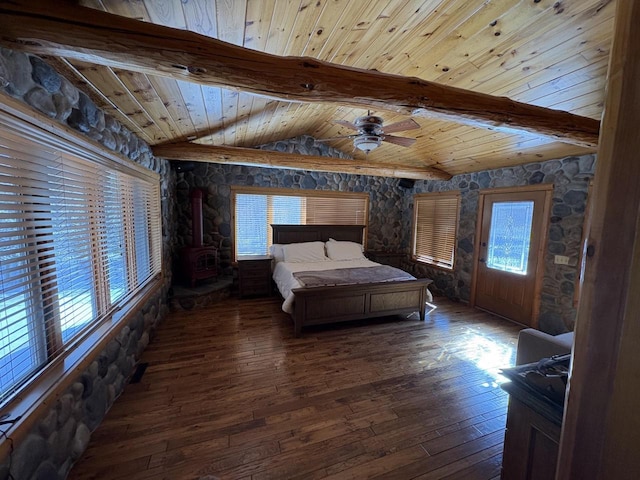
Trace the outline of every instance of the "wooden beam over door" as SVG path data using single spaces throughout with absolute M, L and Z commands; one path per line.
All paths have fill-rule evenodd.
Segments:
M 152 24 L 84 7 L 60 8 L 49 2 L 16 0 L 0 3 L 0 42 L 5 46 L 42 55 L 51 55 L 208 85 L 215 85 L 290 101 L 332 103 L 364 108 L 384 109 L 404 114 L 450 121 L 506 132 L 524 132 L 591 148 L 598 144 L 599 121 L 564 112 L 517 102 L 505 97 L 496 97 L 413 78 L 347 67 L 304 57 L 280 57 L 236 46 L 191 32 Z
M 640 240 L 640 138 L 638 131 L 640 114 L 640 0 L 617 1 L 615 33 L 609 68 L 606 103 L 594 185 L 584 284 L 578 310 L 574 352 L 559 456 L 557 480 L 584 479 L 637 479 L 640 471 L 640 408 L 640 347 Z
M 451 178 L 450 174 L 432 167 L 414 168 L 381 164 L 364 164 L 355 160 L 316 156 L 311 156 L 246 148 L 204 145 L 187 142 L 180 142 L 152 147 L 153 152 L 156 156 L 174 160 L 247 165 L 316 171 L 345 173 L 378 176 L 417 179 L 433 179 L 447 180 Z

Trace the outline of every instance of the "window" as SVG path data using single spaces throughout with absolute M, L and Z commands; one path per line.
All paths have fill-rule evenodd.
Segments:
M 366 225 L 368 214 L 368 194 L 318 191 L 310 191 L 241 187 L 233 187 L 234 232 L 235 236 L 235 255 L 266 255 L 272 239 L 271 224 L 305 224 Z
M 0 114 L 0 401 L 5 399 L 49 362 L 61 355 L 77 340 L 107 317 L 161 271 L 161 224 L 159 182 L 156 174 L 107 154 L 100 154 L 5 114 Z
M 453 269 L 459 206 L 459 192 L 443 192 L 430 194 L 419 194 L 414 196 L 414 211 L 412 253 L 415 260 L 448 269 Z
M 522 275 L 526 275 L 531 240 L 534 205 L 534 201 L 512 201 L 508 202 L 494 202 L 492 206 L 491 221 L 487 250 L 486 267 Z

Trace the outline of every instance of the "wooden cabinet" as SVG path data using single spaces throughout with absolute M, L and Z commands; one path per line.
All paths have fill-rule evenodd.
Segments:
M 267 295 L 271 295 L 271 266 L 272 260 L 270 256 L 259 256 L 239 256 L 237 259 L 238 270 L 239 292 L 240 297 Z
M 557 466 L 560 433 L 561 429 L 562 412 L 550 406 L 543 400 L 513 384 L 505 384 L 501 387 L 510 393 L 503 457 L 502 473 L 501 480 L 545 480 L 554 479 Z

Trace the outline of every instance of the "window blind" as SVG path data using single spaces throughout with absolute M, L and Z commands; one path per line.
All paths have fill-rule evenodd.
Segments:
M 129 170 L 124 164 L 97 157 L 97 153 L 64 143 L 50 132 L 37 130 L 32 126 L 21 128 L 18 120 L 0 114 L 0 400 L 6 398 L 45 365 L 63 353 L 69 344 L 103 319 L 161 270 L 161 225 L 159 184 L 156 176 L 142 174 L 138 168 Z
M 278 189 L 272 189 L 273 193 L 269 193 L 269 189 L 245 188 L 236 188 L 233 193 L 235 246 L 236 255 L 266 255 L 271 244 L 272 234 L 271 224 L 316 224 L 339 225 L 366 225 L 368 217 L 368 202 L 369 198 L 367 194 L 317 191 L 288 193 Z
M 453 269 L 459 204 L 459 193 L 450 194 L 432 194 L 416 195 L 414 199 L 413 251 L 413 255 L 416 260 L 436 265 L 444 268 Z

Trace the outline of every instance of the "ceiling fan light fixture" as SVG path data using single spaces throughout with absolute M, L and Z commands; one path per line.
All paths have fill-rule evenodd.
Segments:
M 377 135 L 358 135 L 354 140 L 354 146 L 360 150 L 368 153 L 373 150 L 377 148 L 381 145 L 382 141 L 382 137 Z

